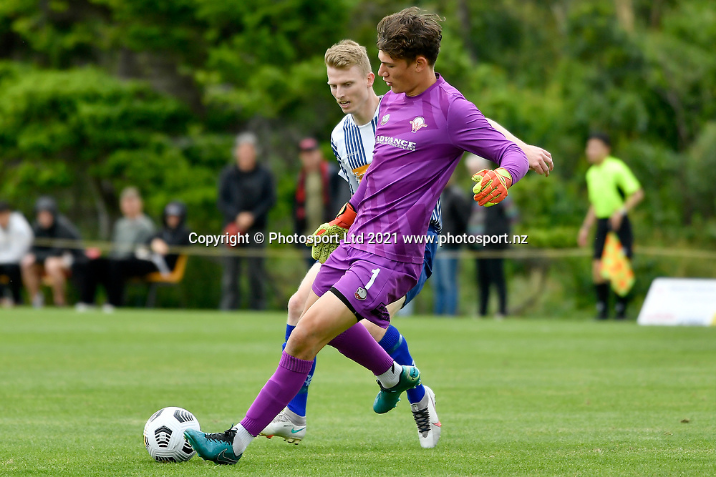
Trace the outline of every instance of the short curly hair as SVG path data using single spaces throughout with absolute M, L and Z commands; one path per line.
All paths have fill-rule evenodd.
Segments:
M 440 24 L 443 19 L 436 14 L 429 13 L 417 7 L 411 7 L 385 17 L 378 23 L 377 47 L 392 58 L 401 59 L 412 62 L 419 56 L 424 56 L 432 67 L 435 63 L 439 53 L 442 36 L 442 28 Z

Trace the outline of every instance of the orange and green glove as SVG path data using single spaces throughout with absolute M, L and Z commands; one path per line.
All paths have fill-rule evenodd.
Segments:
M 479 205 L 487 207 L 495 205 L 503 200 L 508 194 L 508 189 L 512 184 L 512 178 L 508 171 L 503 168 L 498 168 L 494 170 L 482 170 L 473 175 L 472 180 L 478 183 L 473 187 L 474 199 Z
M 333 251 L 339 246 L 340 240 L 343 240 L 350 227 L 355 220 L 357 214 L 353 206 L 348 202 L 343 207 L 333 221 L 323 224 L 314 232 L 312 236 L 318 238 L 307 242 L 307 246 L 312 246 L 312 257 L 321 263 L 325 262 Z

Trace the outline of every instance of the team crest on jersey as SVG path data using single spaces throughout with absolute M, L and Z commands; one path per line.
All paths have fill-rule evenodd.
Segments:
M 410 123 L 412 127 L 412 132 L 415 133 L 422 128 L 427 126 L 423 117 L 417 116 L 419 117 L 414 118 Z
M 389 120 L 390 118 L 390 114 L 387 114 L 383 116 L 380 123 L 381 126 L 386 124 Z
M 356 299 L 361 300 L 365 300 L 367 296 L 367 292 L 365 288 L 361 287 L 359 287 L 356 291 L 354 295 Z

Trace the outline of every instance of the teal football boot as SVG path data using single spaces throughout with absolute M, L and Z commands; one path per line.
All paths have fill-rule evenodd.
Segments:
M 189 429 L 184 432 L 184 435 L 198 455 L 207 460 L 212 461 L 218 464 L 225 464 L 232 465 L 237 463 L 243 454 L 236 456 L 233 449 L 233 441 L 236 434 L 236 429 L 230 429 L 222 433 L 205 433 L 193 429 Z
M 402 370 L 400 376 L 398 384 L 390 388 L 384 388 L 378 380 L 378 383 L 381 389 L 376 398 L 373 405 L 374 411 L 379 414 L 386 413 L 395 408 L 400 399 L 400 395 L 405 391 L 414 388 L 420 384 L 420 373 L 417 367 L 411 366 L 402 366 Z

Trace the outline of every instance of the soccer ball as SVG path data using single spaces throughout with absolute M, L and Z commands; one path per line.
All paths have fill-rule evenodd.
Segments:
M 188 429 L 200 430 L 200 426 L 194 415 L 185 409 L 177 407 L 166 407 L 158 411 L 151 416 L 144 427 L 144 443 L 149 454 L 158 462 L 181 462 L 189 460 L 196 453 L 184 437 L 184 431 Z

